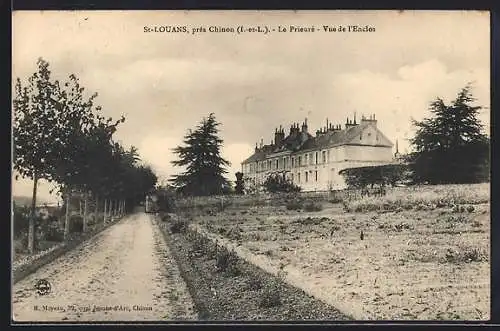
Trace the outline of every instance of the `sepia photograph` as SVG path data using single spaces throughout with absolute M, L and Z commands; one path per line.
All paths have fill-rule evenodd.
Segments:
M 12 11 L 12 146 L 11 290 L 12 323 L 90 322 L 307 321 L 486 321 L 491 319 L 490 306 L 490 176 L 490 13 L 486 11 L 339 10 L 307 11 L 84 10 L 66 11 Z

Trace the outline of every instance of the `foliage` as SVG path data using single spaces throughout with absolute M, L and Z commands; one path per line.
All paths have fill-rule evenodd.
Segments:
M 352 168 L 343 169 L 338 173 L 343 176 L 347 186 L 354 189 L 366 188 L 366 187 L 375 185 L 384 186 L 388 185 L 395 186 L 397 182 L 407 179 L 408 170 L 409 170 L 408 166 L 404 164 L 387 164 L 389 165 L 372 166 Z
M 357 200 L 344 202 L 344 208 L 349 212 L 388 211 L 392 211 L 409 210 L 413 209 L 417 210 L 433 210 L 439 208 L 450 208 L 453 212 L 459 205 L 474 205 L 489 202 L 491 197 L 488 184 L 473 184 L 418 186 L 396 188 L 392 189 L 384 197 L 364 197 Z M 473 208 L 468 208 L 473 211 Z
M 170 228 L 171 233 L 185 233 L 188 227 L 186 222 L 182 220 L 176 219 L 171 223 Z
M 455 100 L 447 106 L 442 99 L 438 98 L 430 104 L 429 109 L 432 117 L 419 121 L 411 121 L 417 130 L 415 135 L 410 141 L 415 149 L 410 158 L 415 176 L 414 180 L 418 182 L 428 182 L 433 184 L 446 183 L 472 183 L 488 181 L 490 164 L 489 155 L 489 139 L 483 132 L 483 127 L 478 118 L 479 113 L 483 106 L 474 106 L 475 99 L 471 92 L 472 87 L 469 83 L 458 94 Z
M 132 204 L 143 198 L 145 193 L 155 187 L 157 177 L 149 166 L 140 165 L 137 148 L 132 146 L 128 151 L 120 144 L 113 141 L 113 136 L 119 124 L 126 120 L 123 116 L 117 121 L 100 115 L 101 107 L 93 105 L 98 93 L 87 96 L 77 77 L 72 74 L 67 82 L 52 81 L 48 62 L 39 58 L 37 71 L 32 75 L 24 87 L 19 77 L 15 85 L 13 109 L 14 170 L 23 177 L 33 179 L 34 185 L 32 203 L 32 220 L 29 225 L 29 240 L 30 253 L 34 248 L 34 210 L 36 203 L 37 180 L 44 179 L 54 182 L 59 185 L 60 193 L 67 194 L 75 192 L 84 193 L 86 197 L 100 197 L 114 200 L 118 202 L 127 200 Z M 65 229 L 67 234 L 70 230 L 67 218 Z
M 298 200 L 294 199 L 295 200 L 289 201 L 286 205 L 286 209 L 289 210 L 301 210 L 303 206 L 302 207 L 302 203 Z
M 235 189 L 235 193 L 238 194 L 243 194 L 244 192 L 244 186 L 243 173 L 241 172 L 237 172 L 235 175 L 237 179 L 236 180 Z
M 29 224 L 29 218 L 30 210 L 28 207 L 20 206 L 15 206 L 13 212 L 13 227 L 14 237 L 18 237 L 23 233 L 24 233 L 28 230 Z
M 179 146 L 173 149 L 174 153 L 178 155 L 179 159 L 172 162 L 172 165 L 186 167 L 186 171 L 173 177 L 171 181 L 180 193 L 187 195 L 201 196 L 222 194 L 230 186 L 228 181 L 224 176 L 228 171 L 223 167 L 231 165 L 229 162 L 221 157 L 220 152 L 223 141 L 218 135 L 218 126 L 221 124 L 216 121 L 214 114 L 210 114 L 208 118 L 204 118 L 194 131 L 190 131 L 184 138 L 184 142 L 185 146 Z
M 228 274 L 235 276 L 240 273 L 238 266 L 238 257 L 234 251 L 229 251 L 226 247 L 222 246 L 217 249 L 216 258 L 216 270 L 223 272 L 228 272 Z
M 321 204 L 320 203 L 316 203 L 313 201 L 307 201 L 304 206 L 304 210 L 308 212 L 314 212 L 321 211 L 323 208 Z
M 267 192 L 273 193 L 282 192 L 300 192 L 301 188 L 293 183 L 291 180 L 286 178 L 284 174 L 276 173 L 277 174 L 272 174 L 267 177 L 263 185 Z

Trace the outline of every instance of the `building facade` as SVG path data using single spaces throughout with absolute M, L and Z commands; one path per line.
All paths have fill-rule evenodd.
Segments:
M 344 127 L 327 123 L 325 127 L 317 130 L 315 136 L 308 132 L 307 118 L 301 126 L 297 123 L 292 124 L 287 135 L 282 127 L 276 129 L 274 139 L 270 144 L 264 145 L 262 139 L 259 147 L 256 143 L 255 153 L 241 163 L 244 176 L 245 182 L 258 186 L 262 185 L 270 174 L 282 174 L 301 187 L 303 191 L 321 191 L 341 189 L 346 187 L 343 177 L 339 173 L 342 169 L 365 166 L 389 164 L 394 162 L 392 150 L 393 144 L 377 127 L 377 121 L 374 114 L 367 118 L 363 116 L 360 123 L 356 123 L 356 117 L 352 120 L 347 119 Z

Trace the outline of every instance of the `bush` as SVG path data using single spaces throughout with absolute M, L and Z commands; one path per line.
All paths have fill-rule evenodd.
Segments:
M 477 262 L 481 262 L 486 260 L 486 256 L 479 248 L 471 247 L 461 247 L 460 250 L 456 250 L 448 249 L 446 253 L 445 258 L 446 262 L 453 263 L 464 263 Z
M 301 188 L 293 183 L 291 180 L 287 179 L 281 174 L 274 174 L 267 177 L 264 183 L 264 187 L 266 191 L 271 193 L 284 192 L 300 192 Z
M 321 204 L 313 201 L 310 201 L 306 203 L 304 207 L 304 210 L 308 212 L 314 212 L 321 211 L 323 208 Z
M 235 276 L 240 274 L 240 271 L 238 267 L 238 257 L 234 251 L 229 251 L 226 247 L 221 247 L 217 250 L 216 259 L 216 267 L 217 271 L 226 272 L 230 274 Z
M 170 226 L 170 232 L 173 233 L 184 233 L 187 229 L 187 224 L 185 221 L 181 220 L 175 220 Z
M 17 239 L 20 235 L 25 232 L 28 233 L 29 223 L 29 212 L 27 208 L 21 207 L 15 207 L 13 211 L 14 215 L 13 224 L 14 231 L 14 235 Z
M 272 286 L 270 286 L 265 288 L 263 293 L 262 294 L 259 305 L 264 308 L 268 308 L 275 307 L 281 305 L 281 298 L 279 290 L 278 290 Z
M 70 232 L 72 233 L 76 233 L 76 232 L 80 233 L 83 232 L 83 217 L 79 215 L 74 215 L 70 217 Z
M 291 200 L 293 201 L 288 202 L 286 206 L 286 209 L 289 210 L 301 210 L 302 208 L 302 203 L 300 201 L 296 200 Z
M 48 241 L 62 242 L 64 239 L 64 230 L 59 228 L 59 225 L 57 221 L 55 222 L 50 222 L 46 228 L 45 236 L 45 240 Z
M 261 278 L 256 276 L 252 276 L 254 277 L 250 277 L 248 281 L 248 289 L 254 291 L 261 289 L 263 285 L 262 283 L 263 283 Z

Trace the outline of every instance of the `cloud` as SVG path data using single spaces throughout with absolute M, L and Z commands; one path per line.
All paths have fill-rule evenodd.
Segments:
M 404 11 L 306 11 L 252 12 L 84 11 L 62 12 L 17 12 L 13 14 L 13 76 L 24 78 L 35 70 L 37 56 L 42 56 L 49 61 L 54 76 L 60 79 L 74 72 L 89 91 L 100 93 L 96 102 L 103 106 L 103 114 L 117 118 L 124 114 L 127 119 L 115 136 L 127 146 L 136 145 L 142 157 L 166 178 L 179 171 L 170 164 L 174 157 L 168 148 L 179 144 L 187 130 L 197 125 L 202 118 L 213 112 L 221 125 L 221 135 L 225 141 L 224 155 L 232 163 L 231 172 L 239 170 L 239 163 L 252 152 L 254 144 L 262 138 L 266 144 L 273 138 L 274 128 L 281 124 L 287 130 L 291 122 L 303 121 L 307 116 L 311 133 L 324 124 L 327 118 L 334 123 L 343 124 L 347 116 L 376 113 L 380 128 L 392 140 L 398 139 L 401 147 L 405 146 L 404 138 L 411 134 L 410 117 L 420 119 L 426 115 L 429 102 L 438 96 L 450 101 L 468 81 L 474 81 L 474 94 L 482 105 L 489 106 L 490 29 L 488 12 Z M 233 35 L 229 34 L 144 34 L 144 25 L 163 25 L 168 24 L 193 26 L 288 25 L 370 25 L 376 28 L 375 33 L 290 33 Z M 485 111 L 481 118 L 488 125 L 490 111 Z M 29 185 L 24 189 L 30 195 Z
M 419 120 L 430 115 L 428 111 L 429 103 L 439 97 L 449 103 L 467 83 L 473 82 L 473 93 L 480 105 L 486 107 L 480 117 L 482 123 L 489 126 L 489 102 L 490 98 L 489 79 L 489 71 L 479 67 L 474 69 L 449 71 L 444 63 L 436 59 L 432 59 L 425 62 L 401 67 L 397 70 L 397 78 L 388 74 L 373 72 L 366 70 L 339 75 L 334 78 L 335 94 L 337 104 L 357 112 L 359 117 L 362 113 L 369 114 L 376 114 L 380 128 L 391 140 L 398 139 L 402 148 L 407 148 L 408 144 L 403 139 L 411 136 L 412 132 L 410 117 Z

